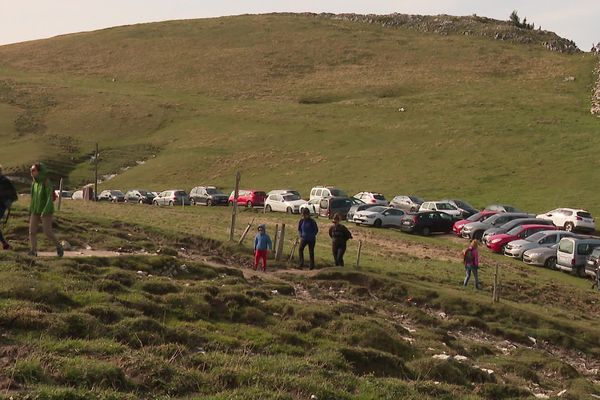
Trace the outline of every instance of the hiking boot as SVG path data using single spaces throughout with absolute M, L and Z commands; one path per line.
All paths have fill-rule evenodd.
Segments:
M 2 245 L 3 250 L 9 250 L 10 248 L 10 246 L 8 242 L 3 242 Z
M 64 253 L 63 245 L 59 244 L 56 246 L 56 250 L 58 257 L 63 257 Z

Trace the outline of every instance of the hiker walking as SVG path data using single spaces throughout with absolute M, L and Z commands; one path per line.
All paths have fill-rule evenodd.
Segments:
M 302 212 L 302 217 L 298 224 L 298 234 L 300 239 L 299 252 L 299 267 L 304 268 L 304 249 L 307 245 L 309 249 L 309 256 L 310 260 L 309 269 L 313 270 L 315 265 L 314 258 L 314 250 L 316 242 L 316 236 L 318 232 L 318 225 L 310 216 L 310 211 L 305 207 Z
M 341 217 L 339 213 L 336 213 L 333 218 L 332 225 L 329 229 L 329 235 L 332 240 L 332 251 L 334 259 L 335 266 L 344 266 L 344 262 L 343 257 L 345 253 L 346 249 L 346 242 L 350 239 L 352 239 L 352 236 L 350 232 L 344 225 L 340 223 Z
M 272 249 L 272 242 L 270 236 L 266 232 L 266 228 L 264 224 L 258 225 L 258 232 L 255 237 L 254 246 L 255 255 L 254 264 L 254 270 L 257 270 L 258 266 L 260 260 L 262 260 L 262 271 L 265 272 L 266 270 L 266 265 L 267 261 L 268 251 Z
M 466 276 L 463 283 L 463 287 L 466 287 L 470 278 L 472 272 L 475 280 L 475 284 L 476 290 L 480 288 L 478 277 L 478 270 L 479 264 L 478 249 L 477 251 L 478 244 L 477 240 L 472 240 L 469 246 L 463 253 L 463 258 L 466 274 Z
M 18 197 L 16 190 L 14 186 L 10 180 L 3 173 L 2 167 L 0 164 L 0 223 L 2 223 L 2 218 L 4 218 L 6 212 L 6 217 L 3 223 L 3 227 L 6 227 L 9 217 L 10 213 L 10 209 L 13 202 L 17 201 Z M 0 242 L 4 250 L 10 249 L 10 246 L 3 235 L 1 228 L 0 231 Z
M 30 213 L 29 236 L 31 249 L 28 255 L 37 256 L 37 235 L 39 224 L 42 224 L 43 231 L 55 246 L 58 257 L 62 257 L 64 253 L 62 245 L 58 241 L 55 236 L 52 229 L 52 224 L 54 209 L 53 200 L 53 190 L 52 185 L 47 176 L 47 169 L 44 163 L 38 163 L 31 166 L 30 170 L 32 179 Z

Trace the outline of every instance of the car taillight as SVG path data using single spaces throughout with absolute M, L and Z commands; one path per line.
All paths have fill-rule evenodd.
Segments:
M 377 202 L 377 200 L 376 199 L 372 199 L 371 202 L 372 204 L 373 202 L 373 204 Z
M 575 258 L 572 258 L 571 261 L 571 265 L 574 266 L 575 266 Z
M 583 220 L 583 218 L 579 216 L 578 217 L 577 215 L 576 220 L 581 221 Z
M 418 219 L 415 215 L 413 218 L 413 223 L 416 224 L 418 223 Z

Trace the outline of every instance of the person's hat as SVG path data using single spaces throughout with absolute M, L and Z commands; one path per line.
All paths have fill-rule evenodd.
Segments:
M 266 230 L 266 228 L 265 224 L 262 224 L 258 225 L 258 230 Z

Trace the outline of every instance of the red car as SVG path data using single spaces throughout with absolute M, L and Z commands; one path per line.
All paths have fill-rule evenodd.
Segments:
M 241 188 L 238 192 L 238 197 L 237 204 L 242 205 L 246 207 L 250 207 L 259 206 L 263 208 L 266 197 L 266 193 L 264 191 L 250 190 L 241 190 Z M 234 199 L 234 192 L 232 192 L 228 200 L 228 205 L 233 205 Z
M 555 226 L 532 224 L 518 226 L 503 234 L 499 234 L 491 236 L 487 239 L 487 247 L 491 249 L 494 252 L 498 253 L 503 252 L 505 245 L 512 241 L 526 238 L 537 232 L 547 230 L 557 230 Z
M 454 223 L 453 227 L 453 231 L 457 236 L 461 237 L 461 230 L 464 225 L 473 222 L 480 222 L 497 213 L 497 211 L 484 210 L 475 214 L 471 216 L 466 219 L 460 220 Z

